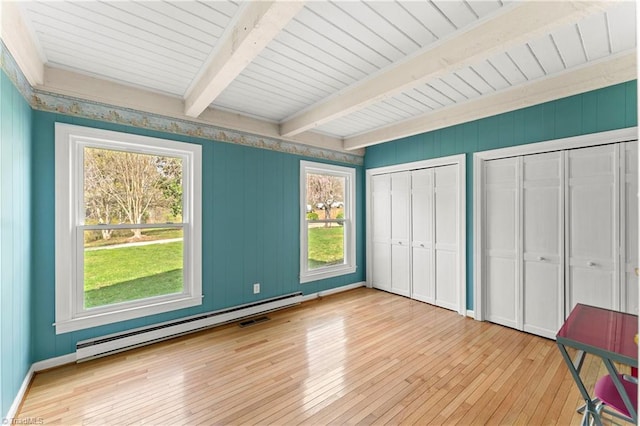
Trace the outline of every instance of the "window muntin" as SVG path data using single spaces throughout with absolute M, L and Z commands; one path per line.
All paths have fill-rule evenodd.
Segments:
M 355 272 L 355 231 L 354 214 L 355 170 L 352 168 L 301 161 L 301 168 L 301 267 L 301 283 Z
M 67 125 L 56 124 L 56 332 L 61 333 L 201 304 L 201 146 L 166 140 Z

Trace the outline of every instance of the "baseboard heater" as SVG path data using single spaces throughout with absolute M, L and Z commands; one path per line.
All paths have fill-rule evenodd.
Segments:
M 301 303 L 303 299 L 301 291 L 291 294 L 263 300 L 258 302 L 241 305 L 235 307 L 193 316 L 149 326 L 78 342 L 76 346 L 76 362 L 85 361 L 171 338 L 256 315 L 281 309 Z

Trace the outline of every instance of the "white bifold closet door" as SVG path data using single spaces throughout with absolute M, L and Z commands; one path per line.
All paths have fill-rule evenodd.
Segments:
M 625 183 L 623 192 L 624 202 L 623 222 L 625 231 L 621 233 L 622 245 L 625 248 L 623 270 L 623 278 L 626 284 L 623 288 L 625 292 L 623 299 L 625 305 L 620 308 L 629 313 L 637 315 L 639 311 L 639 297 L 638 292 L 640 284 L 636 272 L 638 266 L 638 213 L 638 141 L 624 143 L 623 152 L 623 160 L 621 163 Z
M 411 172 L 405 172 L 391 173 L 391 292 L 405 296 L 410 296 L 411 289 L 410 264 L 410 237 L 411 213 L 410 209 L 411 177 Z
M 372 285 L 377 288 L 391 292 L 391 179 L 389 174 L 372 176 L 370 194 L 371 212 L 370 214 L 372 227 L 370 235 L 372 239 Z
M 564 187 L 563 183 L 564 155 L 563 151 L 523 156 L 522 162 L 522 207 L 523 214 L 522 218 L 523 282 L 523 307 L 522 318 L 524 331 L 552 338 L 560 328 L 564 320 L 564 284 L 564 255 L 563 251 L 564 235 Z
M 448 309 L 457 310 L 459 305 L 458 271 L 458 254 L 459 250 L 458 243 L 458 197 L 459 185 L 457 181 L 458 171 L 458 165 L 449 165 L 434 168 L 434 188 L 435 216 L 434 220 L 435 236 L 435 304 Z
M 569 150 L 567 154 L 567 174 L 566 185 L 568 198 L 566 215 L 568 264 L 566 276 L 567 303 L 566 310 L 567 314 L 578 303 L 586 304 L 616 310 L 620 309 L 620 289 L 617 263 L 619 242 L 617 233 L 619 217 L 619 194 L 618 172 L 620 143 Z
M 434 248 L 434 175 L 433 168 L 412 171 L 412 201 L 411 205 L 412 219 L 412 298 L 435 305 Z
M 484 161 L 484 236 L 484 272 L 486 315 L 486 320 L 514 328 L 521 328 L 520 301 L 520 276 L 519 233 L 520 201 L 519 180 L 521 159 L 517 157 Z

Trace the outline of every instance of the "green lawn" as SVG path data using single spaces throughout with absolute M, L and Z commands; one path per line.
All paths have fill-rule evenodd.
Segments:
M 340 264 L 344 262 L 344 228 L 340 226 L 335 226 L 331 227 L 321 227 L 309 228 L 308 233 L 308 265 L 309 269 L 314 269 L 325 266 Z
M 181 292 L 183 288 L 182 275 L 183 262 L 182 255 L 183 242 L 174 242 L 132 247 L 127 247 L 90 251 L 85 252 L 85 278 L 84 282 L 85 296 L 85 308 L 88 308 L 172 293 Z

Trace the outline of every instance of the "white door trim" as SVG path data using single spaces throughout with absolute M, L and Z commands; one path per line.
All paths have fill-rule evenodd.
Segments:
M 467 293 L 466 282 L 466 178 L 466 155 L 463 154 L 449 156 L 394 165 L 370 169 L 366 170 L 366 261 L 367 287 L 372 287 L 371 276 L 372 278 L 371 210 L 370 205 L 371 201 L 370 192 L 372 176 L 382 174 L 414 170 L 433 167 L 449 165 L 458 165 L 458 180 L 459 184 L 458 199 L 458 220 L 459 230 L 458 241 L 459 253 L 458 257 L 459 297 L 457 312 L 462 315 L 467 315 L 466 298 Z
M 473 162 L 473 238 L 474 242 L 473 253 L 474 277 L 474 318 L 478 320 L 484 320 L 484 310 L 482 274 L 482 243 L 483 203 L 482 194 L 484 161 L 502 158 L 546 152 L 572 149 L 634 140 L 638 140 L 638 127 L 627 128 L 541 142 L 478 152 L 474 153 Z

